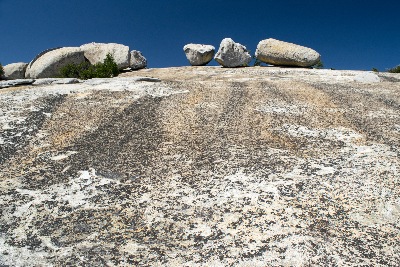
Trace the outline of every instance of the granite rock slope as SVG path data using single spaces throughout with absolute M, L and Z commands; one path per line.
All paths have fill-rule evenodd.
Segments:
M 398 266 L 400 262 L 400 113 L 400 76 L 393 74 L 375 74 L 367 72 L 315 70 L 310 69 L 188 67 L 140 70 L 114 79 L 94 79 L 78 84 L 59 84 L 0 89 L 0 251 L 0 265 L 21 266 L 332 266 Z

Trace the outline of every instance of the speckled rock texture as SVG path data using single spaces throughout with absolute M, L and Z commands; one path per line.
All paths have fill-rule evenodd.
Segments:
M 257 47 L 256 54 L 256 58 L 261 61 L 265 63 L 273 65 L 288 66 L 309 67 L 315 65 L 320 59 L 320 54 L 313 49 L 302 46 L 295 44 L 277 40 L 272 38 L 260 41 Z
M 142 69 L 147 67 L 147 59 L 143 56 L 141 52 L 136 50 L 132 50 L 130 53 L 130 66 L 131 70 L 135 70 Z
M 214 58 L 221 66 L 230 68 L 247 66 L 251 62 L 252 58 L 248 51 L 246 47 L 240 44 L 235 42 L 230 38 L 224 38 L 221 42 L 219 49 Z
M 121 69 L 128 68 L 130 65 L 130 50 L 128 46 L 120 44 L 112 43 L 96 43 L 91 43 L 85 44 L 81 46 L 80 45 L 80 49 L 84 51 L 84 55 L 89 61 L 92 64 L 102 63 L 108 54 L 112 55 L 120 70 Z
M 188 44 L 183 47 L 186 57 L 191 65 L 194 66 L 201 66 L 206 65 L 213 59 L 215 52 L 215 47 L 211 45 L 197 44 Z
M 84 53 L 80 48 L 72 47 L 64 47 L 45 51 L 32 61 L 28 66 L 26 70 L 25 77 L 33 79 L 40 78 L 55 78 L 60 76 L 60 72 L 61 68 L 69 64 L 79 64 L 85 61 Z
M 28 63 L 24 63 L 20 62 L 18 63 L 12 63 L 4 66 L 4 79 L 10 80 L 15 79 L 23 79 L 25 78 L 25 74 Z
M 400 75 L 375 73 L 377 80 L 362 79 L 364 72 L 260 67 L 243 68 L 191 67 L 150 69 L 127 73 L 112 79 L 95 79 L 76 84 L 58 84 L 0 89 L 0 266 L 400 266 Z

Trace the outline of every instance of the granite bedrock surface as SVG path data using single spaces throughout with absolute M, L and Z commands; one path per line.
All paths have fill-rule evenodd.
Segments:
M 367 72 L 269 68 L 250 68 L 228 69 L 213 67 L 184 67 L 142 70 L 111 79 L 96 79 L 77 84 L 59 84 L 0 89 L 0 266 L 400 266 L 400 76 L 393 74 L 375 74 Z M 138 79 L 139 75 L 161 79 Z

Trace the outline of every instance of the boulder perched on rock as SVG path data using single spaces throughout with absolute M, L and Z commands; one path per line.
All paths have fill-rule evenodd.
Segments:
M 216 55 L 215 54 L 215 59 L 218 63 L 224 67 L 236 67 L 247 66 L 250 62 L 253 59 L 247 50 L 246 47 L 238 43 L 236 43 L 230 38 L 224 38 L 221 43 L 218 51 Z
M 107 54 L 111 54 L 119 68 L 120 69 L 128 68 L 130 64 L 129 60 L 130 56 L 129 47 L 121 44 L 111 43 L 91 43 L 80 46 L 84 53 L 84 56 L 88 59 L 91 64 L 102 63 L 105 58 L 106 58 Z
M 46 52 L 36 59 L 29 64 L 26 70 L 25 77 L 34 79 L 39 78 L 55 78 L 60 76 L 60 72 L 61 68 L 69 64 L 79 64 L 85 61 L 84 53 L 80 48 L 72 47 L 65 47 Z
M 136 70 L 146 68 L 147 66 L 147 59 L 143 56 L 141 52 L 136 50 L 134 50 L 130 52 L 130 67 L 132 70 Z
M 281 41 L 274 39 L 270 38 L 265 40 L 260 41 L 257 47 L 256 54 L 257 59 L 265 63 L 275 65 L 290 66 L 309 67 L 315 65 L 320 59 L 320 54 L 313 49 L 291 43 Z
M 215 52 L 215 47 L 211 45 L 197 44 L 186 44 L 183 49 L 189 62 L 192 66 L 202 66 L 207 64 L 213 59 Z
M 23 79 L 25 78 L 25 74 L 28 64 L 29 63 L 11 63 L 13 64 L 9 64 L 3 67 L 4 71 L 4 78 L 8 80 L 19 79 Z

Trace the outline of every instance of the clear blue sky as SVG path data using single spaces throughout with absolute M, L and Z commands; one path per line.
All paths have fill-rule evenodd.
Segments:
M 0 62 L 4 65 L 15 62 L 28 62 L 45 49 L 62 46 L 76 46 L 91 42 L 114 42 L 128 45 L 131 49 L 140 50 L 148 60 L 149 67 L 188 66 L 182 47 L 188 43 L 201 43 L 214 45 L 218 49 L 221 39 L 228 37 L 246 46 L 254 54 L 258 41 L 268 38 L 274 38 L 299 44 L 313 48 L 321 54 L 325 67 L 339 69 L 358 69 L 369 70 L 373 67 L 383 70 L 400 64 L 400 0 L 385 1 L 355 0 L 310 1 L 292 0 L 249 0 L 245 1 L 229 0 L 123 0 L 116 1 L 94 0 L 0 0 L 1 33 L 0 38 Z

